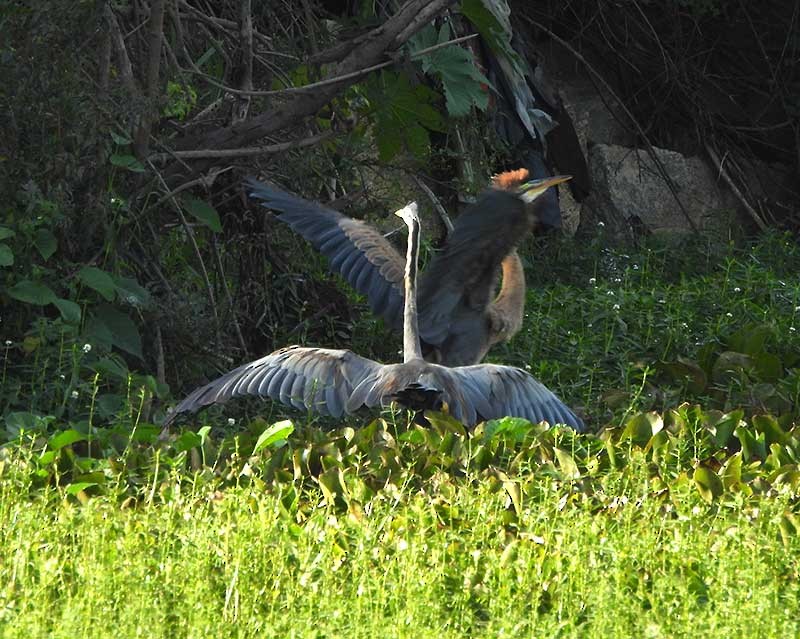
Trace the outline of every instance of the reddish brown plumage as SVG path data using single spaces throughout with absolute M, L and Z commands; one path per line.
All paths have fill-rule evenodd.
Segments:
M 492 184 L 494 188 L 505 190 L 509 190 L 519 186 L 528 179 L 529 173 L 527 169 L 522 168 L 517 170 L 503 172 L 492 177 Z

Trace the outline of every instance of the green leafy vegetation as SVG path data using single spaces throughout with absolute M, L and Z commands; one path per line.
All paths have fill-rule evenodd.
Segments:
M 39 391 L 30 409 L 7 412 L 0 434 L 0 524 L 2 621 L 8 636 L 68 636 L 92 626 L 94 634 L 150 632 L 183 636 L 187 626 L 218 636 L 310 636 L 344 634 L 369 637 L 393 627 L 402 636 L 499 636 L 548 632 L 559 636 L 756 634 L 767 637 L 793 636 L 799 628 L 800 451 L 795 330 L 800 292 L 787 275 L 797 268 L 800 250 L 781 235 L 769 235 L 746 250 L 657 246 L 625 253 L 593 243 L 576 256 L 574 241 L 555 242 L 549 252 L 527 251 L 532 282 L 525 332 L 495 357 L 528 366 L 572 404 L 582 404 L 599 433 L 583 435 L 508 418 L 479 425 L 471 434 L 445 414 L 427 413 L 425 426 L 391 412 L 378 418 L 356 416 L 337 424 L 281 419 L 282 407 L 262 404 L 244 409 L 270 417 L 242 417 L 243 402 L 203 413 L 199 429 L 184 428 L 161 440 L 151 404 L 160 393 L 153 379 L 131 374 L 121 358 L 99 346 L 65 345 L 59 367 L 29 385 Z M 6 369 L 11 351 L 24 353 L 24 344 L 10 344 L 5 351 Z M 372 350 L 387 341 L 377 331 Z M 98 286 L 110 294 L 107 280 L 99 275 Z
M 484 176 L 510 159 L 482 118 L 491 88 L 466 47 L 444 47 L 416 60 L 413 53 L 454 38 L 447 20 L 421 31 L 389 69 L 361 76 L 312 113 L 303 107 L 336 84 L 324 83 L 386 17 L 368 2 L 349 20 L 315 4 L 253 3 L 254 41 L 246 48 L 238 13 L 227 3 L 168 7 L 161 34 L 153 34 L 148 6 L 41 1 L 2 10 L 0 106 L 5 117 L 0 159 L 0 636 L 161 636 L 260 637 L 795 636 L 799 633 L 800 434 L 800 249 L 791 237 L 772 232 L 742 246 L 709 244 L 698 239 L 620 248 L 603 235 L 527 242 L 521 251 L 530 287 L 524 328 L 515 340 L 492 351 L 491 360 L 524 367 L 582 412 L 594 432 L 584 435 L 507 418 L 466 430 L 447 415 L 360 414 L 338 422 L 302 416 L 278 404 L 243 401 L 209 409 L 160 438 L 161 419 L 185 390 L 263 352 L 291 342 L 348 348 L 383 361 L 396 361 L 399 343 L 306 243 L 242 198 L 241 176 L 257 173 L 314 200 L 340 199 L 350 214 L 378 216 L 409 196 L 406 182 L 424 172 L 443 199 L 484 186 Z M 665 30 L 648 28 L 658 6 L 627 8 L 615 4 L 595 5 L 541 8 L 557 15 L 553 28 L 592 47 L 651 36 L 659 46 L 627 47 L 636 69 L 660 69 L 688 29 L 751 25 L 747 13 L 723 15 L 715 2 L 681 2 L 680 21 L 664 11 Z M 457 7 L 506 68 L 524 67 L 490 3 L 466 0 Z M 696 111 L 714 122 L 716 93 L 691 92 L 692 109 L 653 108 L 639 90 L 632 106 L 658 146 L 674 140 L 669 115 Z M 726 131 L 745 131 L 759 145 L 786 152 L 785 117 L 797 92 L 788 91 L 767 120 L 725 119 Z M 759 87 L 793 57 L 755 57 L 763 66 L 737 95 L 775 96 Z M 272 117 L 283 128 L 240 140 L 241 156 L 223 131 L 257 129 Z M 292 90 L 240 101 L 239 82 L 250 74 L 255 90 Z M 234 153 L 224 158 L 177 156 L 186 151 Z M 658 104 L 687 93 L 652 90 Z M 763 24 L 788 24 L 774 6 Z M 753 42 L 785 40 L 764 30 Z M 664 80 L 685 84 L 685 73 Z

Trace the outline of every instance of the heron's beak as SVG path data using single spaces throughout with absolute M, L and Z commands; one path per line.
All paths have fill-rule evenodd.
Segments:
M 418 219 L 418 207 L 416 202 L 412 201 L 404 207 L 394 212 L 395 215 L 406 221 L 410 219 Z
M 520 186 L 517 190 L 518 195 L 526 202 L 531 202 L 535 200 L 545 192 L 548 188 L 572 179 L 572 175 L 560 175 L 528 181 Z

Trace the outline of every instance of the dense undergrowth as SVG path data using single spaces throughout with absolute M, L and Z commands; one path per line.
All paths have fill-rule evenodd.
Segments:
M 480 425 L 471 433 L 446 415 L 428 414 L 425 427 L 401 413 L 352 416 L 340 424 L 318 422 L 268 403 L 232 404 L 208 412 L 159 441 L 158 389 L 146 375 L 126 373 L 122 359 L 96 345 L 56 340 L 61 356 L 23 369 L 10 358 L 24 352 L 24 341 L 5 345 L 3 392 L 8 409 L 0 433 L 0 625 L 5 636 L 129 634 L 243 636 L 375 636 L 511 636 L 547 632 L 559 636 L 722 634 L 752 632 L 762 636 L 790 636 L 797 633 L 800 460 L 797 317 L 800 312 L 800 249 L 785 236 L 769 235 L 749 247 L 654 245 L 625 253 L 596 242 L 558 241 L 526 249 L 530 288 L 525 329 L 512 343 L 493 353 L 494 360 L 525 366 L 583 412 L 597 432 L 585 436 L 509 418 Z M 351 326 L 362 354 L 387 349 L 381 326 L 364 316 Z M 24 384 L 39 390 L 25 407 L 13 392 Z

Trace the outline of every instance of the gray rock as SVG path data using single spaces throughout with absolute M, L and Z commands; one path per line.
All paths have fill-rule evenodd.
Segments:
M 698 231 L 723 238 L 739 227 L 738 201 L 717 178 L 706 162 L 698 157 L 686 157 L 677 152 L 655 148 L 655 153 L 672 181 L 683 206 L 682 210 L 654 162 L 645 150 L 596 143 L 589 149 L 589 167 L 593 188 L 592 194 L 584 200 L 581 225 L 590 227 L 602 222 L 614 236 L 631 238 L 643 234 L 684 234 Z

